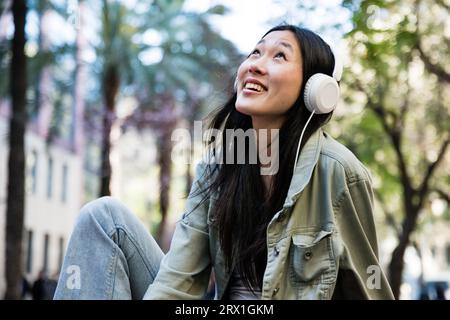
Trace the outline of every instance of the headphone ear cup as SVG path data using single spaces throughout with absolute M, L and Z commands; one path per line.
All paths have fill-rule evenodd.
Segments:
M 305 104 L 309 111 L 318 114 L 323 114 L 331 112 L 335 109 L 339 100 L 340 92 L 339 85 L 335 79 L 325 74 L 317 73 L 310 77 L 307 82 L 305 86 L 304 93 L 304 100 Z

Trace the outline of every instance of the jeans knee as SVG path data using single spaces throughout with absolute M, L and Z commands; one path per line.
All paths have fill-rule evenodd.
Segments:
M 114 223 L 113 212 L 115 216 L 122 213 L 126 211 L 122 209 L 123 205 L 117 200 L 109 196 L 105 196 L 100 198 L 93 200 L 84 205 L 81 209 L 77 221 L 77 225 L 83 225 L 87 223 L 89 224 L 95 222 L 102 224 L 106 223 L 109 225 Z M 119 208 L 122 210 L 117 210 Z

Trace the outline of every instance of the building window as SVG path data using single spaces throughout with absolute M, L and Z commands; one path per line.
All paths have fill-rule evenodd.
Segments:
M 65 243 L 64 242 L 64 237 L 60 237 L 59 240 L 59 249 L 58 266 L 58 270 L 61 270 L 64 256 Z
M 68 171 L 68 167 L 65 163 L 63 166 L 62 177 L 62 187 L 61 199 L 64 204 L 67 200 L 67 185 Z
M 32 230 L 28 230 L 27 233 L 27 244 L 26 249 L 27 247 L 26 258 L 26 271 L 27 273 L 31 273 L 32 272 L 33 260 L 33 232 Z
M 30 162 L 30 185 L 31 192 L 32 194 L 36 194 L 37 190 L 37 184 L 38 164 L 38 154 L 36 150 L 32 150 L 29 160 Z
M 49 248 L 49 240 L 50 242 L 49 235 L 47 234 L 45 234 L 44 241 L 44 248 L 43 265 L 43 271 L 47 273 L 48 273 L 48 266 Z
M 53 159 L 50 157 L 49 156 L 48 163 L 47 182 L 47 198 L 51 199 L 50 198 L 52 197 L 52 193 L 53 185 L 52 186 L 53 178 Z

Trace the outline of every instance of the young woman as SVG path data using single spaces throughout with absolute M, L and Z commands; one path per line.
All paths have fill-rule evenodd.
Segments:
M 236 163 L 201 161 L 196 168 L 196 177 L 181 220 L 177 224 L 169 252 L 165 255 L 135 216 L 116 200 L 106 197 L 94 201 L 83 207 L 69 244 L 55 296 L 57 299 L 201 299 L 205 297 L 212 269 L 215 275 L 215 299 L 393 299 L 388 282 L 379 265 L 376 233 L 374 224 L 371 179 L 369 173 L 351 152 L 320 129 L 330 118 L 339 98 L 338 83 L 341 71 L 330 47 L 316 33 L 290 25 L 282 25 L 269 30 L 238 69 L 233 97 L 212 117 L 211 128 L 220 129 L 245 130 L 278 129 L 276 136 L 278 148 L 274 152 L 278 165 L 272 174 L 262 174 L 263 163 Z M 231 149 L 236 149 L 223 132 L 221 156 L 224 160 Z M 257 140 L 257 147 L 267 149 L 268 144 Z

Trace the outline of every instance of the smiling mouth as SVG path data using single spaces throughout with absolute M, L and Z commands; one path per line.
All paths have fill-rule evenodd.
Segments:
M 263 86 L 260 85 L 255 83 L 247 82 L 244 86 L 243 88 L 244 92 L 249 92 L 260 93 L 266 90 Z

